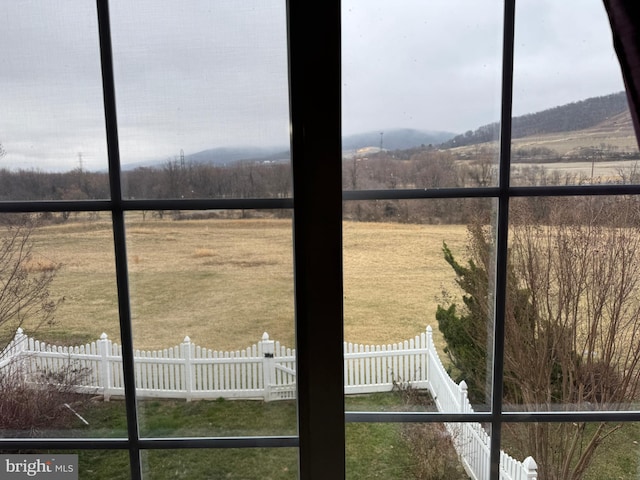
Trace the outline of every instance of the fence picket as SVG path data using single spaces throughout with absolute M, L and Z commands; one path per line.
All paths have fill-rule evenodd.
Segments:
M 366 385 L 370 385 L 371 383 L 371 364 L 370 366 L 371 357 L 367 355 L 364 359 L 364 366 L 365 374 L 363 384 Z M 369 353 L 370 351 L 370 346 L 366 345 L 364 348 L 365 353 Z
M 214 361 L 218 359 L 218 352 L 214 350 L 213 355 L 214 362 L 213 367 L 213 390 L 217 391 L 220 390 L 219 377 L 219 369 L 220 365 Z

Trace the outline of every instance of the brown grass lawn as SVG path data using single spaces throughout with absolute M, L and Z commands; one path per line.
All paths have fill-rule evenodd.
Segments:
M 165 348 L 179 343 L 187 334 L 196 344 L 219 350 L 244 348 L 258 341 L 264 331 L 284 345 L 293 346 L 294 326 L 292 247 L 291 221 L 270 219 L 172 221 L 155 219 L 143 221 L 137 214 L 130 214 L 127 226 L 128 256 L 135 347 L 147 349 Z M 464 226 L 437 226 L 346 222 L 344 226 L 344 309 L 345 339 L 352 342 L 377 344 L 401 341 L 420 333 L 430 323 L 436 332 L 435 309 L 443 290 L 457 293 L 452 271 L 442 258 L 441 247 L 444 240 L 456 251 L 463 255 L 466 235 Z M 101 220 L 75 221 L 62 225 L 42 227 L 33 234 L 35 262 L 59 262 L 62 266 L 53 286 L 53 294 L 65 297 L 56 315 L 56 326 L 43 328 L 34 336 L 63 344 L 96 340 L 103 331 L 119 343 L 119 334 L 112 235 L 108 218 L 104 214 Z
M 344 223 L 344 308 L 345 340 L 354 342 L 377 344 L 403 340 L 422 332 L 429 323 L 437 331 L 435 313 L 438 302 L 442 302 L 443 290 L 452 294 L 458 292 L 453 272 L 442 256 L 442 244 L 445 240 L 453 250 L 463 253 L 466 240 L 466 229 L 462 226 L 442 226 L 370 223 Z

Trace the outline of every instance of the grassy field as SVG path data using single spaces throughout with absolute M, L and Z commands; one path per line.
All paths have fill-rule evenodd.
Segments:
M 638 164 L 638 160 L 618 160 L 616 161 L 603 161 L 592 163 L 587 161 L 579 162 L 555 162 L 538 164 L 532 163 L 519 163 L 512 167 L 512 171 L 517 172 L 528 167 L 541 166 L 545 169 L 548 174 L 559 173 L 561 178 L 565 175 L 574 175 L 576 179 L 591 179 L 591 174 L 593 171 L 593 181 L 596 183 L 603 183 L 608 181 L 620 179 L 620 172 L 631 172 Z
M 244 348 L 258 341 L 265 330 L 273 338 L 288 346 L 294 345 L 294 298 L 291 220 L 267 219 L 174 221 L 142 218 L 132 213 L 127 224 L 127 244 L 135 347 L 147 349 L 164 348 L 180 343 L 187 334 L 197 344 L 219 350 Z M 429 323 L 436 328 L 435 309 L 443 291 L 457 292 L 453 273 L 442 257 L 441 249 L 443 240 L 462 255 L 466 238 L 465 227 L 367 223 L 344 223 L 344 308 L 345 340 L 359 343 L 388 343 L 404 340 L 422 332 Z M 36 337 L 64 344 L 92 341 L 104 332 L 115 340 L 119 337 L 114 257 L 110 222 L 106 216 L 94 221 L 72 221 L 66 224 L 42 227 L 33 234 L 35 262 L 55 262 L 62 265 L 53 287 L 53 294 L 65 298 L 57 313 L 55 326 L 40 329 Z

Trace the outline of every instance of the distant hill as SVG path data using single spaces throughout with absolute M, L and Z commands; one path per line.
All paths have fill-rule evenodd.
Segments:
M 261 162 L 270 161 L 274 162 L 281 161 L 289 161 L 289 155 L 288 147 L 280 147 L 267 148 L 249 147 L 240 147 L 236 148 L 226 147 L 210 149 L 184 156 L 186 161 L 194 163 L 205 163 L 217 165 L 223 165 L 235 163 L 241 161 L 257 161 Z
M 638 158 L 638 145 L 630 113 L 628 109 L 623 112 L 611 116 L 605 120 L 593 126 L 577 130 L 541 134 L 515 138 L 512 143 L 514 155 L 512 161 L 527 161 L 535 152 L 536 162 L 542 161 L 545 156 L 552 160 L 559 157 L 565 160 L 573 160 L 588 157 L 597 151 L 596 157 L 604 155 L 607 159 Z
M 586 99 L 534 113 L 516 117 L 512 120 L 512 138 L 515 139 L 550 134 L 583 130 L 598 126 L 619 115 L 628 114 L 628 106 L 625 91 L 614 94 Z M 465 146 L 494 141 L 499 138 L 499 122 L 482 126 L 474 131 L 469 131 L 462 135 L 458 135 L 440 145 L 441 148 L 449 148 Z
M 342 143 L 342 147 L 344 151 L 355 150 L 370 147 L 380 147 L 381 141 L 383 149 L 388 150 L 402 150 L 429 144 L 435 145 L 446 141 L 454 137 L 456 133 L 437 131 L 424 131 L 412 129 L 393 129 L 391 130 L 384 130 L 374 131 L 353 135 L 343 137 Z
M 277 146 L 268 148 L 254 147 L 223 147 L 204 150 L 196 153 L 185 155 L 185 161 L 197 164 L 229 165 L 240 162 L 288 162 L 290 158 L 289 146 Z M 395 150 L 408 149 L 430 144 L 434 145 L 439 144 L 453 137 L 455 133 L 435 131 L 422 131 L 410 129 L 396 129 L 383 132 L 383 148 L 387 150 Z M 380 130 L 366 133 L 343 137 L 343 151 L 352 151 L 369 147 L 380 148 Z M 165 159 L 127 164 L 122 167 L 126 170 L 130 170 L 140 167 L 160 167 L 169 161 Z
M 250 147 L 238 148 L 218 148 L 205 150 L 194 154 L 186 155 L 184 160 L 195 163 L 209 163 L 219 165 L 229 164 L 242 161 L 271 162 L 289 161 L 290 157 L 289 148 L 285 146 L 269 148 L 254 148 Z M 450 132 L 430 131 L 423 131 L 411 129 L 395 129 L 382 132 L 382 142 L 384 150 L 401 150 L 430 144 L 435 145 L 452 138 L 455 134 Z M 371 147 L 379 148 L 381 141 L 381 131 L 370 132 L 342 137 L 342 151 L 351 151 Z
M 253 162 L 264 162 L 269 161 L 273 162 L 284 161 L 289 161 L 289 154 L 288 147 L 269 147 L 265 148 L 255 147 L 221 147 L 201 151 L 196 153 L 185 155 L 184 159 L 186 163 L 202 164 L 202 163 L 222 166 L 244 161 Z M 177 157 L 169 157 L 162 160 L 152 160 L 127 164 L 123 165 L 123 170 L 132 170 L 136 168 L 143 167 L 157 168 L 165 165 L 169 161 L 177 160 Z

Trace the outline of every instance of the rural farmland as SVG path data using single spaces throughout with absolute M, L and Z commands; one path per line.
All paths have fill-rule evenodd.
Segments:
M 243 348 L 258 341 L 265 331 L 285 345 L 294 345 L 294 312 L 291 221 L 279 219 L 212 219 L 175 221 L 168 219 L 148 219 L 133 212 L 127 225 L 128 259 L 135 347 L 147 349 L 164 348 L 179 343 L 187 334 L 196 344 L 220 350 Z M 424 225 L 389 223 L 344 222 L 344 308 L 345 340 L 359 343 L 387 343 L 400 341 L 420 333 L 430 323 L 436 332 L 435 310 L 445 291 L 449 294 L 457 292 L 453 273 L 442 257 L 443 240 L 463 255 L 467 229 L 461 225 Z M 42 327 L 36 337 L 62 344 L 76 344 L 97 339 L 103 331 L 116 342 L 119 336 L 114 260 L 111 225 L 107 217 L 89 219 L 82 217 L 65 224 L 42 226 L 33 232 L 34 256 L 31 269 L 45 268 L 54 262 L 62 265 L 52 287 L 52 296 L 64 298 L 57 311 L 55 325 Z

